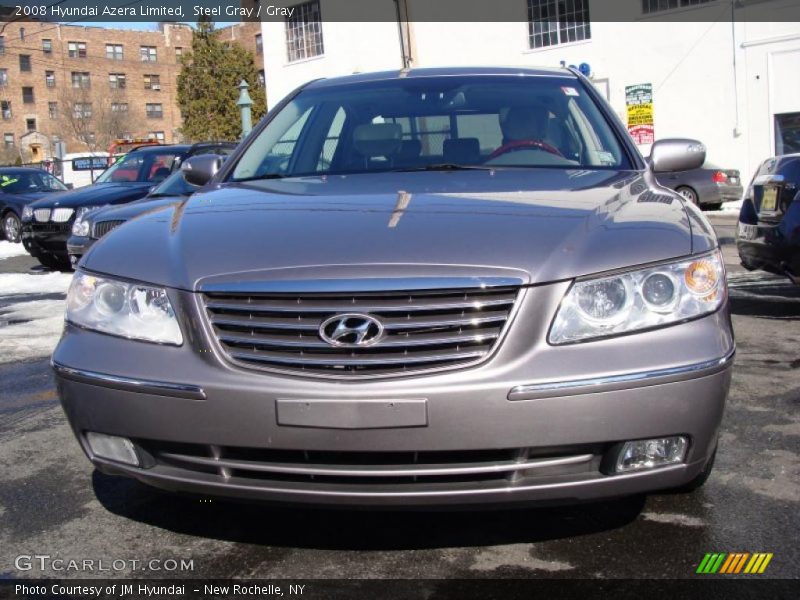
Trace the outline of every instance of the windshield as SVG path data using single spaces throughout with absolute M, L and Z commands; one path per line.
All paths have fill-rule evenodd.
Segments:
M 13 171 L 0 174 L 0 192 L 10 194 L 18 194 L 63 191 L 67 189 L 65 185 L 55 177 L 44 171 L 39 172 L 33 171 Z
M 398 79 L 307 90 L 299 94 L 281 110 L 246 151 L 233 172 L 232 180 L 240 180 L 289 176 L 448 168 L 517 168 L 534 167 L 577 168 L 629 168 L 628 159 L 608 122 L 577 79 L 564 77 L 516 76 L 454 76 Z
M 154 188 L 146 198 L 166 196 L 187 196 L 191 195 L 197 191 L 200 187 L 188 183 L 183 176 L 180 169 L 171 175 L 165 180 Z
M 134 152 L 124 156 L 100 175 L 94 183 L 123 182 L 145 182 L 158 183 L 164 180 L 171 174 L 176 158 L 175 152 L 156 151 L 143 151 L 141 152 Z

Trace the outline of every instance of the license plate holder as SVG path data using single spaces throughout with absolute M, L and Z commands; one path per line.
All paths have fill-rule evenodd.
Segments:
M 739 222 L 738 227 L 738 238 L 745 240 L 754 240 L 757 236 L 758 230 L 758 226 L 751 224 L 747 224 Z
M 428 425 L 427 406 L 427 398 L 403 399 L 365 400 L 285 398 L 277 398 L 276 403 L 277 424 L 281 426 L 334 429 L 374 429 L 424 427 Z
M 775 212 L 777 208 L 777 203 L 778 189 L 773 186 L 764 186 L 762 194 L 762 198 L 760 208 L 760 212 Z

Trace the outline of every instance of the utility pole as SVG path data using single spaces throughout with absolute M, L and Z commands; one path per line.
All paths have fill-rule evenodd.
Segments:
M 240 94 L 237 104 L 240 108 L 241 113 L 242 133 L 242 140 L 252 131 L 252 126 L 251 109 L 253 102 L 248 92 L 249 86 L 243 78 L 238 87 Z

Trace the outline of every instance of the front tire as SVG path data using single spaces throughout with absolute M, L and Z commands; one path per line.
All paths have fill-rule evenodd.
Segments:
M 696 191 L 689 187 L 685 186 L 681 186 L 676 188 L 676 192 L 683 196 L 687 201 L 691 202 L 699 207 L 699 199 Z
M 704 467 L 703 471 L 690 481 L 682 486 L 674 489 L 675 492 L 680 493 L 690 493 L 695 491 L 704 485 L 710 476 L 714 466 L 717 450 L 716 446 L 711 457 Z
M 14 212 L 7 212 L 2 219 L 2 228 L 3 234 L 6 240 L 12 243 L 19 243 L 21 240 L 21 221 Z

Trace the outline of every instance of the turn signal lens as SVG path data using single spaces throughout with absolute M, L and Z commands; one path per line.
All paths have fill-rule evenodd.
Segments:
M 689 291 L 694 294 L 703 297 L 707 296 L 716 290 L 719 280 L 715 265 L 708 260 L 702 260 L 691 263 L 687 268 L 684 275 L 686 286 Z

